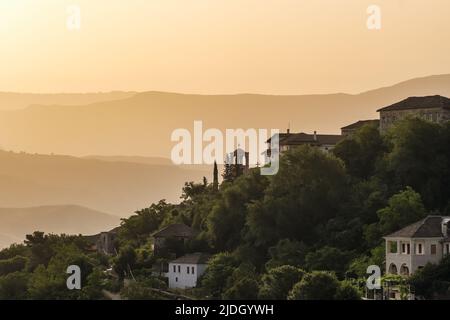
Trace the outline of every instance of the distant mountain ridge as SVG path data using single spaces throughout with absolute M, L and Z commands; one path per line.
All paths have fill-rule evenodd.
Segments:
M 47 233 L 66 234 L 83 234 L 90 235 L 116 227 L 121 222 L 118 217 L 84 207 L 75 205 L 61 205 L 59 206 L 45 206 L 22 208 L 0 208 L 0 248 L 8 246 L 14 242 L 21 242 L 25 239 L 25 235 L 37 231 L 42 231 Z
M 30 152 L 81 155 L 105 155 L 118 154 L 170 158 L 170 153 L 174 143 L 170 140 L 171 134 L 175 129 L 184 128 L 192 131 L 193 120 L 202 120 L 205 128 L 215 128 L 222 130 L 229 128 L 275 128 L 284 131 L 290 123 L 291 131 L 327 133 L 339 133 L 340 128 L 358 120 L 378 118 L 376 110 L 410 96 L 439 95 L 450 96 L 450 75 L 439 75 L 410 80 L 388 87 L 374 90 L 355 95 L 344 94 L 285 96 L 249 94 L 225 95 L 202 95 L 153 92 L 137 93 L 127 98 L 84 105 L 70 106 L 66 105 L 32 106 L 22 110 L 0 111 L 0 144 L 4 149 Z
M 32 105 L 75 105 L 95 103 L 103 101 L 123 99 L 133 96 L 137 92 L 111 91 L 113 92 L 91 93 L 68 93 L 48 94 L 26 93 L 4 92 L 0 92 L 0 110 L 9 110 L 22 109 Z
M 69 156 L 32 154 L 0 151 L 0 207 L 31 207 L 45 205 L 75 204 L 91 208 L 123 217 L 131 215 L 134 211 L 148 206 L 162 199 L 173 202 L 178 202 L 184 183 L 190 181 L 201 181 L 204 175 L 211 179 L 212 171 L 206 171 L 199 169 L 186 170 L 173 165 L 156 165 L 127 162 L 104 161 L 96 159 L 86 159 Z

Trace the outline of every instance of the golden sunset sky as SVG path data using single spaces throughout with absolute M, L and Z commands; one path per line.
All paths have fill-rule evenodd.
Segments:
M 0 0 L 0 91 L 31 92 L 89 92 L 119 90 L 145 91 L 150 90 L 205 94 L 250 92 L 254 93 L 295 94 L 341 92 L 355 93 L 422 76 L 450 73 L 450 0 L 156 0 Z M 367 30 L 367 7 L 372 4 L 378 4 L 382 11 L 382 29 L 378 31 Z M 72 32 L 66 28 L 67 8 L 69 4 L 78 4 L 81 10 L 81 30 Z

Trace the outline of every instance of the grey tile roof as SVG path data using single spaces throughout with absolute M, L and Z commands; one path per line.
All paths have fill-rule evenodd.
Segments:
M 292 134 L 281 141 L 280 142 L 281 145 L 299 145 L 307 143 L 322 144 L 329 144 L 333 145 L 336 144 L 343 139 L 343 135 L 333 135 L 321 134 L 317 134 L 315 139 L 314 134 L 298 133 L 296 134 Z
M 367 124 L 379 124 L 379 120 L 377 119 L 373 119 L 375 120 L 360 120 L 356 122 L 341 128 L 342 129 L 357 129 Z
M 383 111 L 403 110 L 418 109 L 437 108 L 450 109 L 450 99 L 439 95 L 434 96 L 414 97 L 410 97 L 406 99 L 386 107 L 377 110 L 378 112 Z
M 211 255 L 204 253 L 193 253 L 191 254 L 187 254 L 181 257 L 176 259 L 177 260 L 170 261 L 170 263 L 187 264 L 207 264 L 208 261 L 211 257 Z
M 438 237 L 443 238 L 442 229 L 442 225 L 443 216 L 429 216 L 417 222 L 407 226 L 393 233 L 386 236 L 388 238 L 392 237 L 417 238 L 431 238 Z

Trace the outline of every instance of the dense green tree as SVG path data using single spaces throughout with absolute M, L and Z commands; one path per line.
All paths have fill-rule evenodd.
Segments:
M 239 265 L 239 267 L 234 270 L 232 274 L 227 281 L 227 287 L 222 296 L 223 299 L 228 300 L 253 300 L 257 299 L 259 285 L 258 280 L 258 276 L 255 268 L 251 263 L 244 262 Z
M 254 279 L 250 278 L 242 278 L 234 283 L 230 288 L 226 290 L 222 297 L 226 300 L 256 300 L 259 286 L 258 282 Z
M 422 202 L 420 194 L 416 193 L 412 188 L 408 187 L 406 189 L 395 195 L 390 198 L 387 207 L 378 211 L 380 229 L 383 235 L 387 234 L 400 229 L 423 218 L 427 215 L 426 210 Z
M 209 295 L 213 297 L 219 298 L 224 293 L 227 286 L 229 277 L 231 276 L 238 265 L 238 263 L 232 255 L 228 253 L 219 253 L 211 258 L 209 262 L 205 273 L 201 281 L 201 286 L 205 288 Z
M 217 199 L 208 219 L 208 235 L 212 245 L 216 250 L 223 251 L 229 251 L 234 250 L 237 246 L 241 244 L 248 212 L 247 206 L 251 203 L 259 199 L 264 195 L 264 191 L 268 183 L 267 177 L 260 175 L 259 170 L 251 170 L 251 171 L 235 180 L 233 184 L 228 185 L 221 190 L 221 197 Z
M 309 270 L 332 271 L 336 272 L 337 276 L 343 277 L 345 272 L 352 257 L 353 256 L 349 253 L 336 248 L 326 246 L 320 249 L 309 253 L 306 257 L 306 266 Z
M 80 298 L 84 300 L 98 300 L 103 298 L 102 290 L 107 279 L 103 271 L 99 268 L 95 268 L 86 278 L 86 283 L 82 286 L 82 290 L 80 294 Z
M 152 204 L 150 207 L 135 212 L 135 215 L 125 219 L 122 219 L 119 235 L 122 241 L 135 241 L 139 243 L 145 242 L 150 235 L 157 230 L 169 211 L 173 208 L 171 204 L 167 204 L 163 199 L 156 204 Z
M 266 264 L 266 268 L 269 269 L 285 265 L 295 266 L 299 267 L 303 265 L 308 248 L 304 243 L 293 240 L 286 239 L 282 239 L 274 246 L 269 249 L 270 260 Z
M 271 178 L 270 184 L 265 193 L 264 199 L 254 202 L 250 207 L 247 223 L 258 244 L 274 245 L 281 239 L 286 238 L 303 241 L 308 245 L 317 241 L 317 229 L 331 218 L 337 215 L 348 194 L 347 189 L 347 177 L 342 162 L 333 156 L 325 153 L 315 148 L 307 146 L 301 146 L 289 151 L 281 157 L 279 173 Z
M 339 285 L 336 292 L 334 299 L 337 300 L 361 300 L 361 294 L 357 288 L 348 281 L 342 281 Z
M 0 300 L 22 300 L 27 299 L 27 293 L 29 277 L 30 275 L 25 272 L 15 272 L 9 274 L 5 276 L 0 277 Z
M 423 268 L 414 273 L 411 277 L 410 282 L 415 289 L 416 295 L 424 297 L 428 299 L 439 298 L 444 298 L 448 299 L 450 296 L 450 255 L 448 255 L 438 264 L 428 264 Z
M 349 174 L 355 177 L 363 179 L 367 179 L 375 173 L 376 166 L 378 162 L 383 156 L 387 149 L 383 140 L 380 134 L 379 128 L 377 124 L 366 124 L 354 133 L 348 136 L 333 149 L 333 153 L 344 161 Z
M 20 271 L 24 270 L 29 260 L 28 258 L 21 256 L 15 256 L 15 257 L 8 259 L 4 260 L 0 260 L 0 276 L 1 276 L 18 271 Z
M 213 191 L 216 192 L 217 192 L 219 187 L 218 176 L 218 172 L 217 163 L 218 162 L 214 161 L 213 178 Z
M 136 255 L 136 251 L 130 246 L 126 246 L 121 248 L 117 257 L 115 257 L 114 262 L 114 266 L 113 264 L 114 269 L 121 278 L 125 277 L 135 265 L 137 257 Z
M 293 266 L 288 265 L 284 265 L 271 269 L 265 274 L 262 277 L 261 281 L 262 283 L 259 290 L 259 299 L 282 300 L 286 300 L 288 295 L 288 294 L 295 284 L 301 281 L 305 273 L 304 271 L 300 269 Z
M 47 267 L 40 265 L 34 271 L 30 279 L 29 288 L 29 296 L 33 299 L 48 299 L 52 300 L 59 299 L 82 299 L 82 291 L 76 290 L 67 290 L 67 286 L 66 281 L 68 276 L 67 271 L 67 267 L 71 265 L 76 265 L 80 267 L 81 271 L 81 281 L 82 287 L 88 283 L 87 279 L 95 267 L 96 261 L 85 255 L 74 243 L 70 244 L 59 244 L 55 249 L 55 254 L 50 260 Z
M 305 275 L 304 275 L 301 281 L 294 285 L 293 289 L 290 292 L 288 298 L 290 300 L 334 300 L 338 289 L 340 285 L 335 275 L 331 273 L 322 271 L 314 271 Z
M 391 151 L 385 158 L 385 163 L 382 170 L 383 174 L 382 178 L 389 183 L 391 190 L 395 192 L 408 186 L 412 187 L 415 190 L 421 195 L 426 207 L 432 210 L 445 210 L 449 203 L 450 195 L 450 152 L 448 146 L 450 139 L 450 122 L 440 125 L 418 118 L 413 118 L 400 121 L 388 132 L 387 138 L 391 146 Z

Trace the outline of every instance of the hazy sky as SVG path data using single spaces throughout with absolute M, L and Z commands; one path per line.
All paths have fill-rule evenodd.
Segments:
M 39 92 L 76 92 L 122 90 L 152 90 L 197 93 L 232 93 L 245 92 L 287 94 L 338 92 L 358 92 L 421 76 L 450 73 L 450 0 L 157 0 L 0 0 L 0 91 Z M 378 31 L 366 29 L 367 7 L 371 4 L 378 4 L 382 11 L 382 29 Z M 71 32 L 66 26 L 67 6 L 71 4 L 78 4 L 81 10 L 81 30 Z

